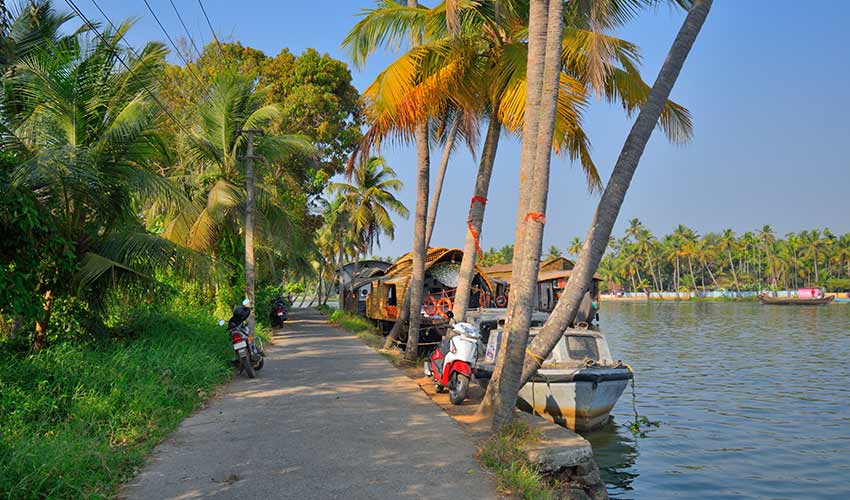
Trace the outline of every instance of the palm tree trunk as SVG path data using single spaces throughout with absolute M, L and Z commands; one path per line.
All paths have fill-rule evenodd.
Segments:
M 451 153 L 461 120 L 461 115 L 458 113 L 453 120 L 447 135 L 441 161 L 435 181 L 434 190 L 432 194 L 431 201 L 428 207 L 428 212 L 426 226 L 426 240 L 430 242 L 431 237 L 434 227 L 443 184 Z
M 692 281 L 692 286 L 695 293 L 697 290 L 696 280 L 692 263 L 692 259 L 690 253 L 688 256 L 688 262 L 690 273 L 690 274 Z
M 40 320 L 36 320 L 35 325 L 35 335 L 32 348 L 33 352 L 38 352 L 43 348 L 49 323 L 54 296 L 53 295 L 52 290 L 47 290 L 44 295 L 44 303 L 43 308 L 44 314 Z
M 528 200 L 524 209 L 526 213 L 517 213 L 525 223 L 524 237 L 520 259 L 514 258 L 514 270 L 519 270 L 519 275 L 513 274 L 511 286 L 514 306 L 512 315 L 505 323 L 506 340 L 494 368 L 494 373 L 482 403 L 482 409 L 486 410 L 488 401 L 492 403 L 493 429 L 498 432 L 513 419 L 518 392 L 521 387 L 521 377 L 530 324 L 534 307 L 548 195 L 551 155 L 558 100 L 563 28 L 563 1 L 549 1 L 548 15 L 544 9 L 545 2 L 538 1 L 541 15 L 529 21 L 529 38 L 535 32 L 531 27 L 539 22 L 535 29 L 542 29 L 545 21 L 546 44 L 543 63 L 544 67 L 539 113 L 539 124 L 536 137 L 527 137 L 523 133 L 523 142 L 536 139 L 533 173 Z M 529 54 L 528 68 L 534 68 Z
M 727 252 L 729 260 L 731 272 L 732 272 L 735 286 L 737 295 L 740 291 L 734 263 L 731 252 L 731 248 L 727 246 Z
M 819 282 L 818 260 L 817 252 L 815 250 L 813 253 L 813 259 L 815 275 L 815 283 Z
M 247 320 L 249 334 L 252 338 L 255 333 L 256 307 L 255 300 L 255 264 L 254 245 L 255 223 L 254 219 L 255 205 L 255 190 L 253 146 L 253 133 L 249 132 L 246 147 L 246 174 L 245 178 L 246 186 L 245 231 L 245 264 L 246 298 L 250 301 L 251 313 Z
M 657 123 L 664 105 L 711 7 L 712 0 L 695 0 L 675 40 L 645 103 L 639 113 L 626 141 L 599 202 L 597 210 L 584 243 L 582 251 L 556 307 L 541 330 L 528 347 L 529 355 L 525 357 L 521 381 L 525 383 L 539 368 L 540 362 L 550 354 L 568 326 L 574 319 L 581 301 L 591 286 L 593 276 L 603 255 L 627 191 L 646 145 Z
M 496 113 L 491 113 L 487 134 L 482 152 L 473 195 L 468 214 L 468 227 L 453 308 L 454 317 L 458 321 L 463 321 L 469 304 L 471 285 L 474 278 L 476 260 L 480 249 L 479 240 L 482 229 L 490 181 L 500 135 L 501 125 Z
M 546 47 L 546 25 L 547 21 L 546 2 L 532 1 L 529 6 L 529 26 L 526 85 L 526 99 L 522 137 L 518 196 L 518 203 L 512 264 L 513 273 L 512 280 L 518 277 L 517 263 L 521 261 L 524 250 L 524 239 L 525 217 L 534 170 L 538 132 L 540 121 L 539 117 L 544 73 L 544 62 Z M 506 322 L 512 316 L 514 305 L 514 291 L 512 286 L 509 293 L 509 301 L 506 313 Z M 532 16 L 539 23 L 533 33 L 530 24 Z
M 417 150 L 418 175 L 417 180 L 417 203 L 415 212 L 411 278 L 406 294 L 410 297 L 408 338 L 406 348 L 405 358 L 409 360 L 415 360 L 418 354 L 418 344 L 425 273 L 425 261 L 427 249 L 426 236 L 426 222 L 428 205 L 430 173 L 429 137 L 427 120 L 424 120 L 416 126 L 415 135 Z

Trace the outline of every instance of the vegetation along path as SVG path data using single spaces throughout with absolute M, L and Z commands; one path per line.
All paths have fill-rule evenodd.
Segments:
M 355 337 L 329 327 L 319 313 L 306 309 L 295 309 L 283 332 L 267 350 L 267 363 L 255 380 L 240 377 L 202 411 L 184 421 L 176 432 L 156 449 L 147 468 L 118 496 L 129 499 L 254 498 L 496 498 L 495 485 L 474 458 L 475 443 L 407 377 Z

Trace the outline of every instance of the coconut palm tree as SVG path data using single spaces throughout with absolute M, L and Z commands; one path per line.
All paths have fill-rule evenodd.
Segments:
M 424 42 L 403 55 L 383 72 L 365 94 L 372 110 L 375 133 L 367 135 L 367 141 L 393 130 L 405 137 L 411 136 L 416 116 L 412 111 L 439 113 L 447 106 L 458 106 L 470 113 L 479 113 L 489 125 L 467 219 L 469 224 L 454 311 L 457 318 L 463 316 L 477 254 L 490 178 L 501 128 L 519 134 L 525 121 L 526 76 L 528 7 L 519 2 L 502 1 L 498 10 L 493 2 L 443 3 L 430 10 L 406 8 L 394 3 L 379 3 L 377 8 L 368 10 L 346 39 L 357 63 L 377 46 L 399 44 L 412 32 L 425 33 Z M 587 140 L 580 126 L 581 110 L 591 89 L 632 111 L 645 100 L 648 90 L 635 69 L 638 63 L 635 48 L 630 44 L 586 29 L 586 12 L 571 12 L 566 18 L 576 21 L 563 34 L 561 86 L 553 144 L 555 150 L 580 160 L 588 175 L 589 185 L 598 186 L 598 176 L 588 153 Z M 670 136 L 679 140 L 686 138 L 690 130 L 689 116 L 683 108 L 671 103 L 665 107 L 662 125 Z M 603 44 L 612 47 L 600 63 L 590 60 L 588 46 Z M 600 65 L 607 68 L 608 79 L 596 85 L 591 69 Z M 453 7 L 462 28 L 452 32 L 446 19 Z
M 374 157 L 355 167 L 352 173 L 352 183 L 344 182 L 332 183 L 329 187 L 330 192 L 338 194 L 342 202 L 341 209 L 349 212 L 349 217 L 353 230 L 358 236 L 363 246 L 369 253 L 373 253 L 376 245 L 380 248 L 380 238 L 383 233 L 393 240 L 395 227 L 391 217 L 391 212 L 405 218 L 409 215 L 408 209 L 396 198 L 394 193 L 400 191 L 403 184 L 397 177 L 395 171 L 387 165 L 382 157 Z
M 581 249 L 581 241 L 578 236 L 574 236 L 570 241 L 568 248 L 568 253 L 573 256 L 577 258 L 579 256 Z
M 578 307 L 592 281 L 593 276 L 603 255 L 627 191 L 644 149 L 661 114 L 662 108 L 707 17 L 713 0 L 694 0 L 669 52 L 646 102 L 640 111 L 626 141 L 600 200 L 578 261 L 555 309 L 540 332 L 528 347 L 528 355 L 525 359 L 521 383 L 525 383 L 538 368 L 541 360 L 547 357 L 577 313 Z
M 153 163 L 159 156 L 158 109 L 154 104 L 152 89 L 156 88 L 157 76 L 165 65 L 166 49 L 159 43 L 150 43 L 135 57 L 131 57 L 119 48 L 132 23 L 124 22 L 114 31 L 106 30 L 96 39 L 78 33 L 71 42 L 37 48 L 15 64 L 13 76 L 6 78 L 6 90 L 2 96 L 2 143 L 15 149 L 23 161 L 10 174 L 12 188 L 31 191 L 37 200 L 51 212 L 59 234 L 71 246 L 74 262 L 72 275 L 60 275 L 41 286 L 44 303 L 44 316 L 36 322 L 34 349 L 41 348 L 48 326 L 53 299 L 59 294 L 85 288 L 90 301 L 96 302 L 103 291 L 118 280 L 150 280 L 155 270 L 167 268 L 198 270 L 204 263 L 202 258 L 146 231 L 138 214 L 141 204 L 156 203 L 168 210 L 177 209 L 183 196 L 173 184 L 152 172 Z M 128 67 L 120 63 L 122 56 Z
M 244 165 L 240 157 L 244 154 L 247 138 L 240 131 L 244 129 L 260 129 L 281 116 L 281 109 L 275 104 L 265 104 L 267 89 L 257 87 L 251 79 L 235 74 L 225 74 L 215 77 L 207 95 L 201 102 L 197 110 L 197 124 L 184 139 L 185 145 L 174 169 L 175 177 L 185 182 L 185 189 L 189 194 L 192 203 L 167 222 L 164 234 L 167 238 L 185 245 L 214 255 L 219 240 L 225 232 L 237 233 L 243 230 L 246 200 Z M 304 137 L 292 135 L 262 137 L 254 152 L 262 158 L 256 186 L 258 208 L 256 229 L 260 244 L 266 251 L 278 254 L 302 248 L 311 237 L 281 202 L 281 188 L 276 182 L 281 175 L 279 162 L 294 153 L 312 153 L 313 147 Z

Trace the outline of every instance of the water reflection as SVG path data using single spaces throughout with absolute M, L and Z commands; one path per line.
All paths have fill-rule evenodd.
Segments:
M 618 422 L 616 418 L 612 418 L 604 427 L 593 432 L 584 435 L 594 448 L 595 456 L 602 477 L 608 486 L 610 496 L 617 496 L 633 489 L 632 483 L 639 476 L 634 466 L 638 456 L 638 449 L 635 437 L 631 433 L 626 426 Z
M 846 478 L 850 476 L 850 368 L 850 336 L 850 306 L 798 307 L 762 306 L 752 303 L 606 303 L 603 307 L 602 325 L 615 356 L 628 361 L 635 368 L 640 413 L 662 423 L 645 438 L 634 439 L 625 424 L 633 418 L 628 390 L 613 411 L 615 420 L 599 431 L 585 435 L 593 445 L 602 474 L 615 498 L 671 498 L 684 496 L 706 498 L 850 498 Z

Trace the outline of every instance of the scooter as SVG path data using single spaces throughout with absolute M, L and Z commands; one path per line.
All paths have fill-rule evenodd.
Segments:
M 285 322 L 288 318 L 288 314 L 286 305 L 283 299 L 272 300 L 270 316 L 270 323 L 273 328 L 282 328 Z
M 473 324 L 462 322 L 451 324 L 453 334 L 448 339 L 444 339 L 432 353 L 430 359 L 424 363 L 424 369 L 425 375 L 433 379 L 437 393 L 448 389 L 450 401 L 455 405 L 461 404 L 466 398 L 468 393 L 470 380 L 475 369 L 480 354 L 483 350 L 480 331 Z M 452 318 L 451 312 L 448 317 Z
M 234 308 L 233 314 L 227 323 L 228 331 L 231 337 L 232 344 L 236 357 L 234 364 L 240 366 L 240 374 L 243 370 L 249 378 L 255 378 L 257 370 L 261 370 L 264 365 L 264 353 L 262 341 L 259 337 L 250 336 L 245 322 L 249 317 L 251 312 L 249 299 L 245 299 L 241 305 Z M 224 319 L 219 321 L 220 326 L 225 326 Z

